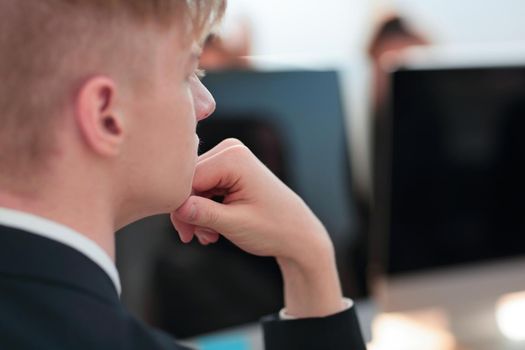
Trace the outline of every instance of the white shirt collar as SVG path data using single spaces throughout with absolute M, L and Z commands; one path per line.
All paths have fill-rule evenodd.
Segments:
M 121 293 L 121 285 L 118 272 L 114 263 L 105 251 L 92 240 L 70 228 L 50 220 L 37 216 L 23 212 L 5 208 L 0 208 L 0 225 L 6 226 L 26 231 L 55 241 L 59 242 L 76 250 L 83 254 L 102 268 L 113 282 L 119 296 Z

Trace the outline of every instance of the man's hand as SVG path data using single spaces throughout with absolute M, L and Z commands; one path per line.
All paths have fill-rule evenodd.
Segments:
M 193 186 L 194 194 L 175 212 L 171 214 L 172 221 L 178 231 L 183 242 L 190 242 L 195 234 L 202 244 L 214 243 L 220 234 L 245 251 L 255 255 L 276 257 L 284 277 L 286 306 L 288 314 L 299 317 L 325 316 L 342 310 L 342 297 L 334 257 L 333 247 L 325 228 L 306 205 L 303 200 L 287 187 L 273 174 L 238 140 L 228 139 L 200 157 L 196 169 Z M 210 199 L 215 196 L 221 196 L 225 199 L 221 204 Z

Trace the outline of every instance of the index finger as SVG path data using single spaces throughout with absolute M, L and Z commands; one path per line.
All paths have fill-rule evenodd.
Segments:
M 212 157 L 217 154 L 228 148 L 235 146 L 243 145 L 244 144 L 240 141 L 234 138 L 229 138 L 224 140 L 207 152 L 198 157 L 198 161 L 200 162 Z

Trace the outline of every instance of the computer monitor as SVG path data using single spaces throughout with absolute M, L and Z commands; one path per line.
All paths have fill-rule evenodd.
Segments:
M 516 66 L 504 67 L 484 67 L 399 69 L 392 74 L 392 101 L 390 113 L 385 122 L 389 125 L 380 141 L 385 142 L 383 156 L 386 164 L 383 180 L 387 185 L 379 188 L 383 193 L 378 205 L 384 206 L 382 219 L 386 221 L 382 234 L 385 239 L 385 267 L 388 274 L 394 275 L 525 256 L 525 67 Z
M 202 122 L 198 129 L 202 142 L 201 151 L 205 151 L 226 137 L 237 137 L 247 144 L 283 181 L 300 195 L 324 224 L 334 240 L 343 243 L 351 241 L 357 225 L 351 192 L 350 171 L 348 159 L 345 114 L 342 106 L 340 86 L 337 73 L 332 71 L 292 71 L 290 72 L 231 72 L 210 74 L 204 79 L 204 83 L 216 99 L 217 109 L 213 117 Z
M 379 122 L 382 132 L 376 140 L 379 158 L 376 176 L 375 246 L 381 252 L 373 291 L 381 311 L 398 312 L 432 313 L 446 324 L 445 328 L 453 334 L 459 347 L 482 349 L 504 348 L 508 343 L 499 330 L 495 316 L 496 304 L 502 295 L 522 290 L 525 267 L 525 149 L 525 64 L 490 62 L 468 66 L 468 56 L 459 63 L 452 58 L 443 63 L 431 61 L 436 56 L 430 56 L 430 60 L 414 60 L 391 73 L 391 102 L 388 114 Z

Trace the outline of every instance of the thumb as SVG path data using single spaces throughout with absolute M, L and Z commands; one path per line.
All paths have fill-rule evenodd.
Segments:
M 191 196 L 174 212 L 174 216 L 180 221 L 197 226 L 208 228 L 221 233 L 228 227 L 229 222 L 228 218 L 229 211 L 226 205 L 219 203 L 207 198 L 196 196 Z

